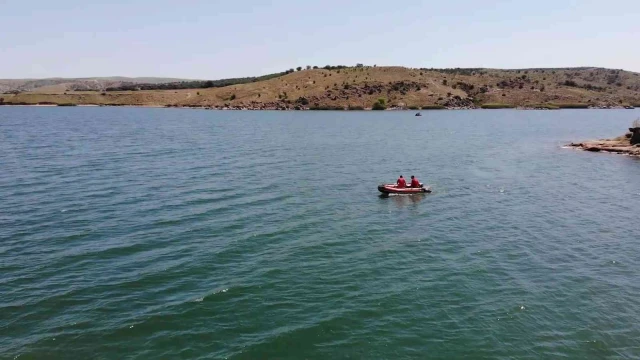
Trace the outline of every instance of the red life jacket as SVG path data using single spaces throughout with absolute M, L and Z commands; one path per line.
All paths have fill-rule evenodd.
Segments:
M 406 182 L 404 178 L 399 178 L 397 181 L 397 187 L 400 188 L 405 188 L 406 186 Z
M 417 188 L 420 187 L 420 184 L 417 178 L 415 178 L 411 180 L 411 187 Z

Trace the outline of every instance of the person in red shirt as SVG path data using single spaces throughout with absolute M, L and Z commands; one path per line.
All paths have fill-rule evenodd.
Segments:
M 405 188 L 406 186 L 406 181 L 401 174 L 399 178 L 397 181 L 397 187 L 400 188 Z
M 415 188 L 417 188 L 421 187 L 420 183 L 417 178 L 415 178 L 412 174 L 411 179 L 410 187 Z

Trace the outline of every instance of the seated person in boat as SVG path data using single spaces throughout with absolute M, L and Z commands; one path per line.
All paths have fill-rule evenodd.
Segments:
M 399 178 L 397 181 L 397 187 L 400 188 L 405 188 L 406 186 L 406 181 L 401 174 Z
M 421 187 L 420 183 L 416 177 L 412 175 L 411 177 L 411 181 L 410 186 L 412 188 L 419 188 Z

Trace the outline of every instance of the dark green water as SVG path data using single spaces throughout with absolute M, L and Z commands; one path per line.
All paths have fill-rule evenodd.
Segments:
M 497 111 L 429 111 L 416 118 L 412 112 L 226 112 L 164 109 L 86 108 L 16 108 L 0 107 L 0 358 L 13 359 L 377 359 L 452 358 L 531 359 L 554 358 L 588 359 L 640 358 L 640 161 L 629 157 L 581 152 L 560 148 L 568 141 L 620 135 L 640 112 L 627 110 Z M 380 198 L 376 184 L 397 178 L 414 174 L 435 189 L 431 196 Z

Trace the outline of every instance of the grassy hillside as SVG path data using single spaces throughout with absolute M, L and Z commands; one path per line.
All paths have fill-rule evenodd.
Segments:
M 418 108 L 494 108 L 527 107 L 542 108 L 640 106 L 640 74 L 621 70 L 588 68 L 500 70 L 496 69 L 413 69 L 401 67 L 352 67 L 344 69 L 313 69 L 299 71 L 263 81 L 217 88 L 198 89 L 100 92 L 92 91 L 77 91 L 64 93 L 43 91 L 1 95 L 6 103 L 23 103 L 27 104 L 48 103 L 167 106 L 191 106 L 200 107 L 270 109 L 317 108 L 321 109 L 344 108 L 370 108 L 382 98 L 387 107 Z

